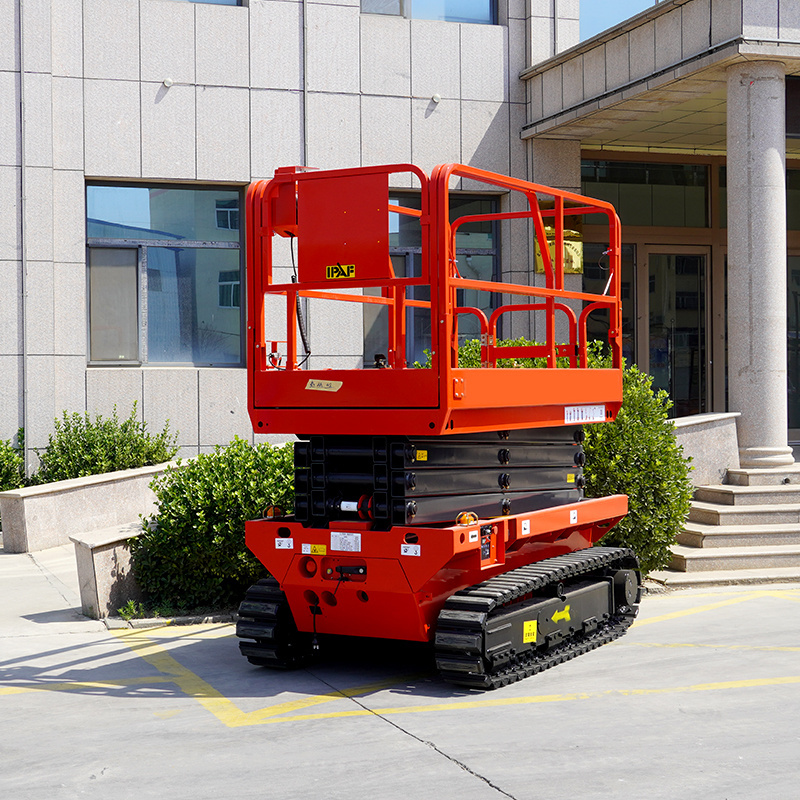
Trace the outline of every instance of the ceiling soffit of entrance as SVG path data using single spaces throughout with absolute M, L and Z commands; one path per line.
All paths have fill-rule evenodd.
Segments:
M 542 118 L 532 120 L 522 131 L 523 138 L 537 137 L 579 139 L 583 148 L 600 150 L 724 154 L 726 150 L 726 96 L 727 68 L 734 63 L 761 58 L 778 58 L 773 48 L 765 48 L 766 52 L 743 43 L 732 43 L 725 50 L 707 54 L 678 70 L 670 71 L 610 91 L 590 100 L 583 100 L 571 108 L 559 107 L 559 101 L 568 93 L 556 83 L 559 72 L 564 82 L 576 68 L 566 61 L 551 70 L 554 74 L 541 73 L 543 79 L 532 92 L 556 92 L 560 97 L 541 98 Z M 779 57 L 786 65 L 788 75 L 800 75 L 800 45 L 782 45 Z M 800 157 L 800 139 L 787 139 L 787 153 Z M 576 62 L 583 58 L 584 66 L 588 52 L 575 56 Z

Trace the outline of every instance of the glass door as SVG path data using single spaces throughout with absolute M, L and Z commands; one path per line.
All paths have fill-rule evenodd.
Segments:
M 787 267 L 787 335 L 788 399 L 788 417 L 789 437 L 791 441 L 800 441 L 800 255 L 789 255 Z
M 640 309 L 647 312 L 640 316 L 641 341 L 646 342 L 647 353 L 640 353 L 639 364 L 646 364 L 653 381 L 653 388 L 666 390 L 674 404 L 671 415 L 679 417 L 706 412 L 708 408 L 707 276 L 708 270 L 708 248 L 690 248 L 674 246 L 656 247 L 643 247 L 645 257 L 640 264 Z

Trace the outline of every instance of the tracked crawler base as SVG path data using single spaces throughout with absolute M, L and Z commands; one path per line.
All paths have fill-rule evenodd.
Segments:
M 627 549 L 597 547 L 550 559 L 509 572 L 456 593 L 447 600 L 439 616 L 435 639 L 437 667 L 446 681 L 474 688 L 493 689 L 530 676 L 589 651 L 623 635 L 636 617 L 641 594 L 641 578 L 636 557 Z
M 596 547 L 522 567 L 452 594 L 438 615 L 434 638 L 436 665 L 445 681 L 475 689 L 494 689 L 523 679 L 596 648 L 623 635 L 635 619 L 641 594 L 641 579 L 635 555 L 629 549 Z M 300 668 L 315 657 L 314 634 L 301 632 L 295 626 L 286 596 L 275 579 L 267 577 L 250 588 L 240 607 L 237 628 L 241 651 L 252 664 L 280 669 Z

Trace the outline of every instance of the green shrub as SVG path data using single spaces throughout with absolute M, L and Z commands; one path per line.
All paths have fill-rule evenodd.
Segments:
M 39 484 L 162 463 L 170 460 L 177 453 L 176 436 L 170 433 L 168 421 L 159 434 L 153 435 L 147 432 L 146 423 L 136 420 L 136 401 L 130 416 L 122 422 L 118 419 L 115 406 L 111 419 L 105 419 L 98 414 L 93 421 L 87 413 L 83 414 L 63 412 L 62 419 L 55 419 L 55 433 L 50 435 L 47 447 L 39 452 L 40 466 L 31 482 Z
M 639 557 L 644 573 L 667 566 L 670 561 L 670 549 L 687 516 L 692 495 L 692 487 L 689 480 L 690 460 L 683 453 L 675 438 L 673 426 L 668 420 L 667 413 L 672 404 L 664 390 L 653 393 L 651 377 L 634 366 L 625 368 L 623 376 L 623 405 L 614 423 L 586 426 L 586 465 L 584 470 L 587 496 L 598 497 L 614 494 L 627 494 L 629 501 L 629 514 L 603 538 L 602 545 L 630 546 Z
M 10 440 L 0 441 L 0 491 L 12 490 L 22 487 L 25 482 L 24 458 L 22 454 L 23 442 L 22 428 L 19 430 L 19 446 L 14 446 Z
M 203 454 L 155 478 L 151 485 L 157 497 L 157 513 L 144 521 L 145 532 L 131 543 L 135 576 L 149 604 L 185 610 L 201 607 L 226 607 L 240 600 L 248 586 L 264 575 L 264 568 L 245 546 L 244 525 L 246 520 L 260 517 L 268 506 L 276 505 L 290 512 L 294 498 L 293 475 L 293 446 L 289 444 L 279 447 L 262 444 L 255 447 L 238 438 L 226 447 L 217 447 L 213 454 Z
M 469 339 L 459 346 L 459 368 L 468 369 L 481 368 L 481 345 L 479 339 Z M 546 357 L 535 358 L 518 358 L 498 359 L 497 368 L 546 368 Z M 589 367 L 610 366 L 610 360 L 603 355 L 605 347 L 601 341 L 590 341 L 587 346 L 587 359 Z M 520 337 L 516 339 L 501 339 L 497 341 L 497 347 L 504 347 L 538 345 L 542 344 Z M 426 349 L 425 354 L 426 358 L 425 363 L 414 362 L 413 367 L 418 368 L 432 368 L 432 359 L 430 351 Z M 569 368 L 569 357 L 557 357 L 556 362 L 559 368 Z

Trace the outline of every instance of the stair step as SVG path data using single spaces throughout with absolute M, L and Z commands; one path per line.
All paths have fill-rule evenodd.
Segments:
M 705 524 L 688 521 L 677 537 L 678 544 L 688 547 L 699 548 L 782 546 L 783 545 L 800 545 L 800 523 L 790 524 Z
M 785 545 L 765 547 L 731 547 L 699 548 L 676 545 L 672 548 L 673 557 L 670 567 L 674 571 L 689 572 L 765 568 L 800 567 L 800 545 Z
M 762 486 L 792 484 L 800 484 L 800 463 L 787 467 L 748 469 L 741 468 L 727 470 L 725 481 L 728 484 L 746 486 Z
M 669 588 L 684 588 L 714 586 L 757 584 L 795 584 L 800 582 L 800 567 L 783 567 L 781 568 L 739 569 L 729 571 L 723 570 L 688 572 L 681 572 L 670 570 L 663 570 L 650 573 L 649 578 Z
M 727 505 L 758 505 L 778 503 L 791 504 L 800 504 L 800 484 L 791 485 L 756 486 L 724 485 L 714 485 L 695 488 L 694 497 L 697 501 Z
M 742 525 L 763 524 L 785 524 L 800 523 L 800 504 L 784 503 L 745 505 L 725 505 L 694 500 L 691 506 L 688 518 L 691 522 L 713 525 Z

